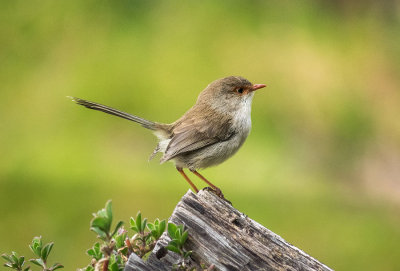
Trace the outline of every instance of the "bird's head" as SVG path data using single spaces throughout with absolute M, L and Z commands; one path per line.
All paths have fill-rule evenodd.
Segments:
M 207 104 L 214 108 L 228 111 L 229 110 L 236 110 L 245 104 L 250 105 L 252 101 L 255 91 L 266 86 L 265 84 L 253 84 L 246 79 L 242 77 L 238 76 L 231 76 L 219 79 L 218 79 L 209 84 L 200 94 L 197 102 Z

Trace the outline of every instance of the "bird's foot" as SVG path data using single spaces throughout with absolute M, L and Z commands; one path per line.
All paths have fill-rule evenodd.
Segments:
M 221 190 L 217 187 L 206 187 L 202 190 L 206 190 L 211 192 L 215 194 L 220 198 L 227 202 L 231 205 L 232 205 L 232 203 L 224 197 L 224 195 Z

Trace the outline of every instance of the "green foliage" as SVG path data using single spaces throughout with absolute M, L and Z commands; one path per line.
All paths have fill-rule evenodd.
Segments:
M 124 267 L 124 264 L 127 258 L 125 254 L 122 254 L 125 240 L 126 238 L 126 231 L 122 228 L 123 222 L 119 221 L 113 229 L 112 227 L 113 217 L 111 200 L 106 202 L 105 208 L 92 215 L 94 216 L 90 223 L 90 230 L 94 231 L 99 239 L 103 241 L 103 243 L 96 242 L 93 247 L 87 250 L 87 254 L 92 258 L 91 264 L 80 270 L 92 270 L 96 265 L 100 265 L 104 268 L 111 271 L 122 271 Z
M 87 250 L 87 254 L 97 261 L 99 261 L 102 257 L 102 253 L 100 247 L 100 243 L 96 242 L 93 247 Z
M 173 223 L 168 223 L 168 234 L 171 238 L 172 239 L 169 243 L 166 248 L 171 251 L 175 252 L 181 255 L 185 258 L 189 257 L 191 255 L 191 251 L 186 252 L 184 251 L 183 246 L 186 241 L 188 237 L 188 231 L 184 230 L 184 226 L 182 225 L 177 226 Z
M 159 219 L 156 219 L 154 223 L 155 224 L 149 223 L 148 222 L 147 228 L 149 229 L 152 236 L 155 240 L 159 239 L 164 231 L 165 231 L 166 225 L 166 221 L 164 220 L 160 221 Z
M 181 261 L 175 267 L 176 269 L 183 270 L 191 270 L 190 265 L 190 257 L 192 253 L 192 251 L 186 251 L 183 247 L 188 237 L 188 231 L 184 229 L 184 225 L 177 225 L 173 223 L 168 223 L 168 227 L 167 231 L 169 236 L 170 236 L 171 240 L 165 248 L 180 255 L 181 257 Z
M 131 253 L 136 253 L 139 257 L 143 257 L 154 248 L 157 241 L 166 229 L 166 221 L 157 219 L 152 223 L 148 223 L 146 218 L 142 219 L 140 210 L 135 218 L 130 217 L 130 227 L 134 233 L 132 238 L 128 238 L 128 232 L 122 226 L 123 222 L 120 220 L 112 230 L 113 217 L 111 201 L 107 201 L 105 208 L 100 210 L 96 213 L 90 223 L 90 230 L 94 231 L 102 242 L 96 242 L 93 247 L 87 250 L 87 254 L 92 258 L 91 263 L 87 266 L 79 270 L 82 271 L 93 271 L 98 269 L 112 271 L 123 271 L 126 263 Z M 182 258 L 182 262 L 178 264 L 179 269 L 188 271 L 186 262 L 191 254 L 191 251 L 185 251 L 183 247 L 188 237 L 188 231 L 184 229 L 183 225 L 176 225 L 172 223 L 168 223 L 168 233 L 172 240 L 168 244 L 167 249 L 179 254 Z M 64 267 L 57 262 L 48 268 L 47 264 L 47 259 L 52 250 L 54 243 L 53 242 L 43 245 L 42 236 L 34 237 L 29 247 L 37 258 L 28 260 L 33 264 L 42 268 L 43 271 L 53 271 Z M 20 271 L 31 271 L 30 266 L 24 267 L 25 261 L 25 257 L 19 255 L 14 251 L 9 255 L 3 253 L 2 258 L 6 260 L 5 266 Z
M 99 210 L 94 216 L 90 224 L 90 229 L 96 233 L 99 239 L 103 241 L 102 243 L 96 242 L 93 247 L 87 250 L 87 254 L 92 258 L 91 263 L 80 271 L 92 271 L 97 267 L 111 271 L 122 271 L 131 253 L 136 253 L 139 257 L 143 257 L 154 248 L 156 242 L 165 230 L 166 226 L 166 221 L 157 219 L 152 223 L 148 223 L 147 218 L 143 218 L 139 211 L 135 218 L 130 217 L 130 228 L 135 234 L 130 238 L 127 231 L 122 226 L 123 222 L 120 220 L 114 228 L 111 227 L 113 217 L 111 201 L 108 201 L 104 209 Z
M 122 259 L 121 255 L 112 254 L 110 257 L 109 264 L 109 269 L 107 270 L 114 271 L 123 271 L 125 266 L 125 262 Z
M 146 218 L 142 220 L 141 214 L 139 211 L 135 219 L 131 217 L 130 222 L 131 227 L 130 228 L 136 232 L 139 233 L 143 234 L 146 228 L 147 223 L 147 219 Z
M 115 241 L 115 245 L 117 249 L 121 249 L 124 248 L 125 244 L 125 240 L 127 239 L 127 232 L 124 228 L 120 228 L 120 229 L 114 237 Z
M 94 271 L 95 270 L 93 266 L 89 265 L 86 267 L 79 270 L 82 271 Z
M 144 256 L 153 249 L 156 242 L 160 237 L 165 230 L 165 226 L 166 224 L 165 220 L 159 221 L 161 220 L 157 219 L 152 223 L 148 223 L 146 218 L 142 219 L 142 215 L 139 211 L 136 218 L 130 217 L 130 228 L 136 233 L 129 242 L 129 249 L 134 252 L 139 256 L 142 257 Z
M 49 267 L 47 265 L 47 260 L 50 253 L 53 247 L 54 243 L 52 242 L 47 244 L 43 246 L 42 239 L 41 237 L 34 237 L 31 244 L 29 246 L 31 250 L 37 258 L 28 260 L 32 263 L 42 268 L 43 271 L 53 271 L 64 267 L 62 264 L 56 263 Z M 25 263 L 25 258 L 22 256 L 18 256 L 17 252 L 12 252 L 12 254 L 10 255 L 3 254 L 1 257 L 7 261 L 4 266 L 17 270 L 21 270 L 26 271 L 31 270 L 29 266 L 24 268 L 23 266 Z
M 112 237 L 116 234 L 118 230 L 123 224 L 122 220 L 118 222 L 113 231 L 109 231 L 111 230 L 112 218 L 113 218 L 112 211 L 112 204 L 110 200 L 106 204 L 105 208 L 98 211 L 98 212 L 94 214 L 93 213 L 94 217 L 90 223 L 90 229 L 98 234 L 98 238 L 99 238 L 104 241 L 110 241 Z
M 7 261 L 4 265 L 5 266 L 13 269 L 23 271 L 21 270 L 26 271 L 30 270 L 30 268 L 29 266 L 24 268 L 23 265 L 25 264 L 25 260 L 24 256 L 20 256 L 15 252 L 13 251 L 11 255 L 3 254 L 0 256 Z
M 47 244 L 43 246 L 42 242 L 41 237 L 34 237 L 30 246 L 29 246 L 34 254 L 39 258 L 34 259 L 30 259 L 29 261 L 38 266 L 42 267 L 44 271 L 52 271 L 58 269 L 65 267 L 64 266 L 58 263 L 53 264 L 51 267 L 47 267 L 47 259 L 51 251 L 54 244 L 53 242 Z

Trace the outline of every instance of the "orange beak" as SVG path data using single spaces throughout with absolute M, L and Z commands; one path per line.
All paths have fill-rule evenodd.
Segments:
M 258 89 L 260 89 L 266 87 L 266 85 L 264 84 L 254 84 L 252 88 L 252 91 L 254 91 Z

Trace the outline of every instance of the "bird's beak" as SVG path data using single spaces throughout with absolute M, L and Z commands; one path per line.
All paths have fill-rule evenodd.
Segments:
M 252 88 L 252 91 L 254 91 L 258 89 L 260 89 L 266 87 L 266 85 L 264 84 L 254 84 Z

